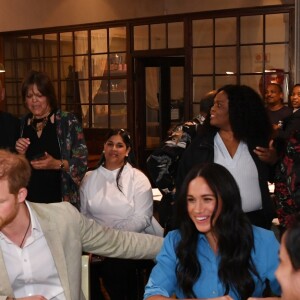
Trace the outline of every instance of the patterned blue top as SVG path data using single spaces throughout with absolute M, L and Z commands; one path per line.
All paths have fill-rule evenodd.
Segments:
M 170 297 L 175 294 L 179 298 L 185 298 L 177 283 L 175 270 L 177 260 L 175 251 L 177 243 L 180 238 L 179 230 L 175 230 L 168 233 L 164 241 L 163 247 L 157 257 L 157 264 L 153 269 L 145 289 L 144 299 L 154 295 L 161 295 L 166 297 Z M 279 244 L 273 232 L 265 229 L 253 226 L 254 240 L 254 244 L 255 250 L 252 250 L 252 258 L 262 282 L 256 277 L 254 277 L 255 286 L 255 290 L 252 297 L 261 297 L 265 287 L 265 281 L 269 278 L 271 290 L 277 295 L 281 294 L 280 286 L 275 277 L 275 271 L 279 263 L 278 255 L 279 249 Z M 198 256 L 201 266 L 201 274 L 194 286 L 194 292 L 198 298 L 210 298 L 223 296 L 225 292 L 225 288 L 218 277 L 218 268 L 220 257 L 213 252 L 204 234 L 199 234 L 198 249 Z M 235 290 L 230 289 L 229 294 L 233 299 L 240 299 Z

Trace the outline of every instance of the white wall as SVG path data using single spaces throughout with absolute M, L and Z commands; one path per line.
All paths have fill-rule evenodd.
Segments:
M 169 14 L 185 13 L 199 11 L 227 9 L 228 8 L 261 6 L 281 4 L 287 0 L 202 0 L 0 0 L 1 7 L 0 10 L 0 32 L 39 28 L 81 24 L 99 22 L 123 19 L 137 18 Z

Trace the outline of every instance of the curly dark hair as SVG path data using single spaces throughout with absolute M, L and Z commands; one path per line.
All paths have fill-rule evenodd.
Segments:
M 283 241 L 284 242 L 293 267 L 295 271 L 296 271 L 300 270 L 300 215 L 299 213 L 294 216 L 294 220 L 291 226 L 286 232 Z
M 226 85 L 217 90 L 217 94 L 222 91 L 227 94 L 228 100 L 229 119 L 232 130 L 236 139 L 246 143 L 266 147 L 272 135 L 272 128 L 263 100 L 257 92 L 249 86 L 243 85 Z M 209 122 L 210 118 L 206 119 L 204 130 L 217 131 L 220 129 L 214 127 L 210 128 Z
M 121 129 L 111 129 L 107 134 L 105 140 L 105 144 L 109 139 L 111 137 L 117 135 L 119 135 L 122 139 L 126 146 L 126 149 L 130 148 L 131 149 L 127 158 L 127 155 L 124 160 L 124 163 L 118 172 L 116 180 L 118 189 L 122 192 L 119 182 L 120 177 L 123 170 L 127 162 L 134 166 L 135 164 L 135 159 L 133 153 L 132 143 L 130 135 L 127 130 Z M 97 167 L 101 166 L 101 165 L 105 164 L 105 157 L 104 153 L 102 153 L 98 164 L 97 163 Z
M 241 198 L 238 186 L 230 172 L 224 167 L 215 163 L 209 163 L 196 166 L 188 173 L 181 188 L 176 206 L 176 219 L 181 236 L 181 239 L 177 246 L 176 251 L 178 262 L 176 268 L 176 274 L 179 285 L 187 298 L 197 298 L 193 290 L 193 286 L 201 274 L 201 266 L 197 257 L 199 232 L 190 218 L 187 209 L 187 195 L 189 183 L 198 176 L 203 177 L 206 181 L 216 198 L 217 202 L 212 218 L 213 219 L 218 208 L 219 202 L 222 201 L 222 208 L 220 214 L 215 223 L 211 227 L 218 241 L 218 248 L 221 259 L 220 261 L 218 274 L 220 279 L 226 288 L 226 294 L 231 287 L 238 292 L 242 300 L 246 299 L 250 297 L 255 288 L 253 279 L 251 273 L 260 278 L 251 257 L 251 252 L 254 247 L 254 238 L 251 223 L 243 212 L 241 205 Z

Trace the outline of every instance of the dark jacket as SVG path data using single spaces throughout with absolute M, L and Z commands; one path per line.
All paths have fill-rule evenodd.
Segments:
M 63 170 L 61 173 L 61 187 L 63 200 L 71 203 L 80 210 L 79 186 L 84 175 L 85 175 L 87 168 L 87 164 L 88 152 L 84 136 L 82 127 L 75 115 L 73 113 L 57 110 L 55 114 L 55 120 L 57 137 L 60 149 L 61 159 L 68 160 L 69 164 L 69 171 Z M 21 125 L 21 136 L 23 136 L 23 132 L 24 126 L 30 115 L 26 115 L 22 120 Z
M 296 130 L 300 130 L 300 109 L 297 110 L 297 111 L 293 113 L 289 116 L 283 120 L 283 123 L 282 130 L 279 131 L 279 137 L 289 138 Z
M 214 161 L 214 138 L 217 132 L 211 132 L 203 135 L 197 136 L 186 150 L 183 155 L 180 161 L 177 175 L 176 184 L 176 189 L 178 192 L 183 182 L 186 175 L 193 166 L 197 164 Z M 248 143 L 249 152 L 252 157 L 257 168 L 259 179 L 259 184 L 261 192 L 263 211 L 267 222 L 271 225 L 272 220 L 274 217 L 274 209 L 272 204 L 268 187 L 268 180 L 272 181 L 273 168 L 267 164 L 259 160 L 257 156 L 252 150 L 258 145 L 253 145 L 250 143 Z
M 6 148 L 12 151 L 15 151 L 15 144 L 20 135 L 20 120 L 8 113 L 0 111 L 0 148 Z

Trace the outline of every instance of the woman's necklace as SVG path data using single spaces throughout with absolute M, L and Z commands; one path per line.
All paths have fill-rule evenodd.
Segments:
M 51 112 L 46 116 L 42 118 L 39 118 L 39 119 L 34 116 L 31 118 L 30 123 L 30 124 L 36 132 L 42 131 L 45 127 L 47 124 L 49 115 L 51 114 Z
M 25 233 L 23 237 L 22 241 L 19 246 L 21 249 L 22 247 L 24 242 L 27 234 L 29 230 L 31 223 L 31 219 L 29 214 L 29 223 Z

